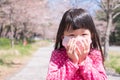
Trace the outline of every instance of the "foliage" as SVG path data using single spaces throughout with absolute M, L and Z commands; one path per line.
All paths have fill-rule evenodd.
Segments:
M 101 10 L 97 10 L 96 13 L 96 18 L 99 20 L 107 21 L 106 18 L 106 14 Z
M 118 25 L 115 29 L 115 32 L 112 32 L 110 36 L 110 44 L 113 45 L 120 45 L 120 25 L 118 28 Z
M 6 49 L 10 48 L 10 39 L 4 38 L 0 38 L 0 50 L 2 48 Z
M 120 61 L 119 63 L 120 59 L 120 56 L 119 52 L 117 52 L 113 51 L 115 52 L 111 51 L 109 56 L 110 56 L 108 61 L 105 62 L 105 66 L 108 68 L 111 68 L 115 70 L 116 72 L 120 74 Z
M 49 38 L 53 38 L 55 34 L 53 32 L 55 31 L 50 31 L 54 28 L 48 28 L 52 25 L 49 26 L 49 23 L 53 20 L 53 16 L 51 19 L 50 17 L 53 15 L 55 15 L 52 10 L 52 15 L 51 15 L 50 11 L 49 10 L 47 0 L 34 0 L 36 1 L 32 0 L 0 0 L 0 37 L 4 37 L 9 38 L 12 40 L 13 38 L 17 40 L 21 39 L 24 40 L 26 38 L 35 37 L 37 37 L 33 35 L 37 35 L 42 38 L 45 37 Z M 53 23 L 55 24 L 54 20 Z M 44 24 L 45 26 L 41 25 Z M 51 36 L 47 35 L 50 34 Z M 25 4 L 28 3 L 27 5 Z M 57 17 L 56 19 L 58 19 Z
M 120 22 L 119 24 L 120 20 L 120 15 L 117 17 L 116 17 L 114 21 L 116 21 L 116 26 L 113 32 L 111 33 L 110 38 L 110 44 L 113 45 L 120 45 Z
M 8 47 L 10 45 L 6 44 L 10 41 L 9 40 L 4 38 L 4 40 L 7 40 L 4 42 L 4 46 L 3 48 L 1 44 L 0 47 L 1 47 L 0 52 L 0 66 L 10 66 L 16 64 L 15 61 L 16 63 L 16 58 L 18 60 L 24 57 L 28 57 L 31 56 L 32 53 L 37 49 L 42 46 L 48 45 L 49 42 L 47 40 L 43 41 L 40 41 L 28 44 L 25 46 L 23 44 L 19 43 L 14 46 L 14 48 Z M 1 39 L 1 40 L 3 44 L 3 39 Z
M 0 45 L 0 65 L 4 65 L 9 66 L 13 64 L 14 64 L 14 59 L 24 56 L 30 56 L 31 54 L 32 49 L 33 51 L 32 46 L 31 44 L 24 46 L 20 43 L 14 46 L 14 48 L 11 48 L 9 44 L 8 46 L 8 41 L 10 45 L 10 40 L 6 39 L 3 39 L 1 40 L 2 42 L 3 44 L 4 42 L 4 45 Z M 2 41 L 2 40 L 6 40 L 4 41 Z

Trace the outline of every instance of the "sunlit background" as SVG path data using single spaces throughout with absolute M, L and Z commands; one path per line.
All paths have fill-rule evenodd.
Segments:
M 103 51 L 105 55 L 105 66 L 108 73 L 110 74 L 119 76 L 120 72 L 120 21 L 120 0 L 0 0 L 0 80 L 3 80 L 11 74 L 14 74 L 20 69 L 28 62 L 29 62 L 31 58 L 35 51 L 36 51 L 41 47 L 45 46 L 44 47 L 49 45 L 54 44 L 58 27 L 63 14 L 65 11 L 71 8 L 83 8 L 87 10 L 91 15 L 92 16 L 96 26 L 98 33 L 100 37 L 101 44 L 103 48 Z

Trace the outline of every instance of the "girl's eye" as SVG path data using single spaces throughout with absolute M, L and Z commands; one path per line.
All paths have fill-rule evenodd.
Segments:
M 74 37 L 75 35 L 74 34 L 70 34 L 69 36 Z
M 82 34 L 82 36 L 88 35 L 86 34 Z

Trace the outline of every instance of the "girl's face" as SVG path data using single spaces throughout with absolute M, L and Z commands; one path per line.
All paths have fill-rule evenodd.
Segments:
M 81 29 L 73 30 L 65 31 L 64 34 L 64 38 L 66 36 L 70 37 L 74 37 L 74 38 L 78 36 L 80 36 L 87 40 L 91 40 L 91 33 L 88 29 L 84 29 L 82 27 Z

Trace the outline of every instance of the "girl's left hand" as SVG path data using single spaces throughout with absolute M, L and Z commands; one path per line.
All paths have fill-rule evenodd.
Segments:
M 82 37 L 79 36 L 75 38 L 77 39 L 76 43 L 76 50 L 75 50 L 79 57 L 79 64 L 84 61 L 90 50 L 90 42 L 91 44 L 90 40 L 85 39 Z

